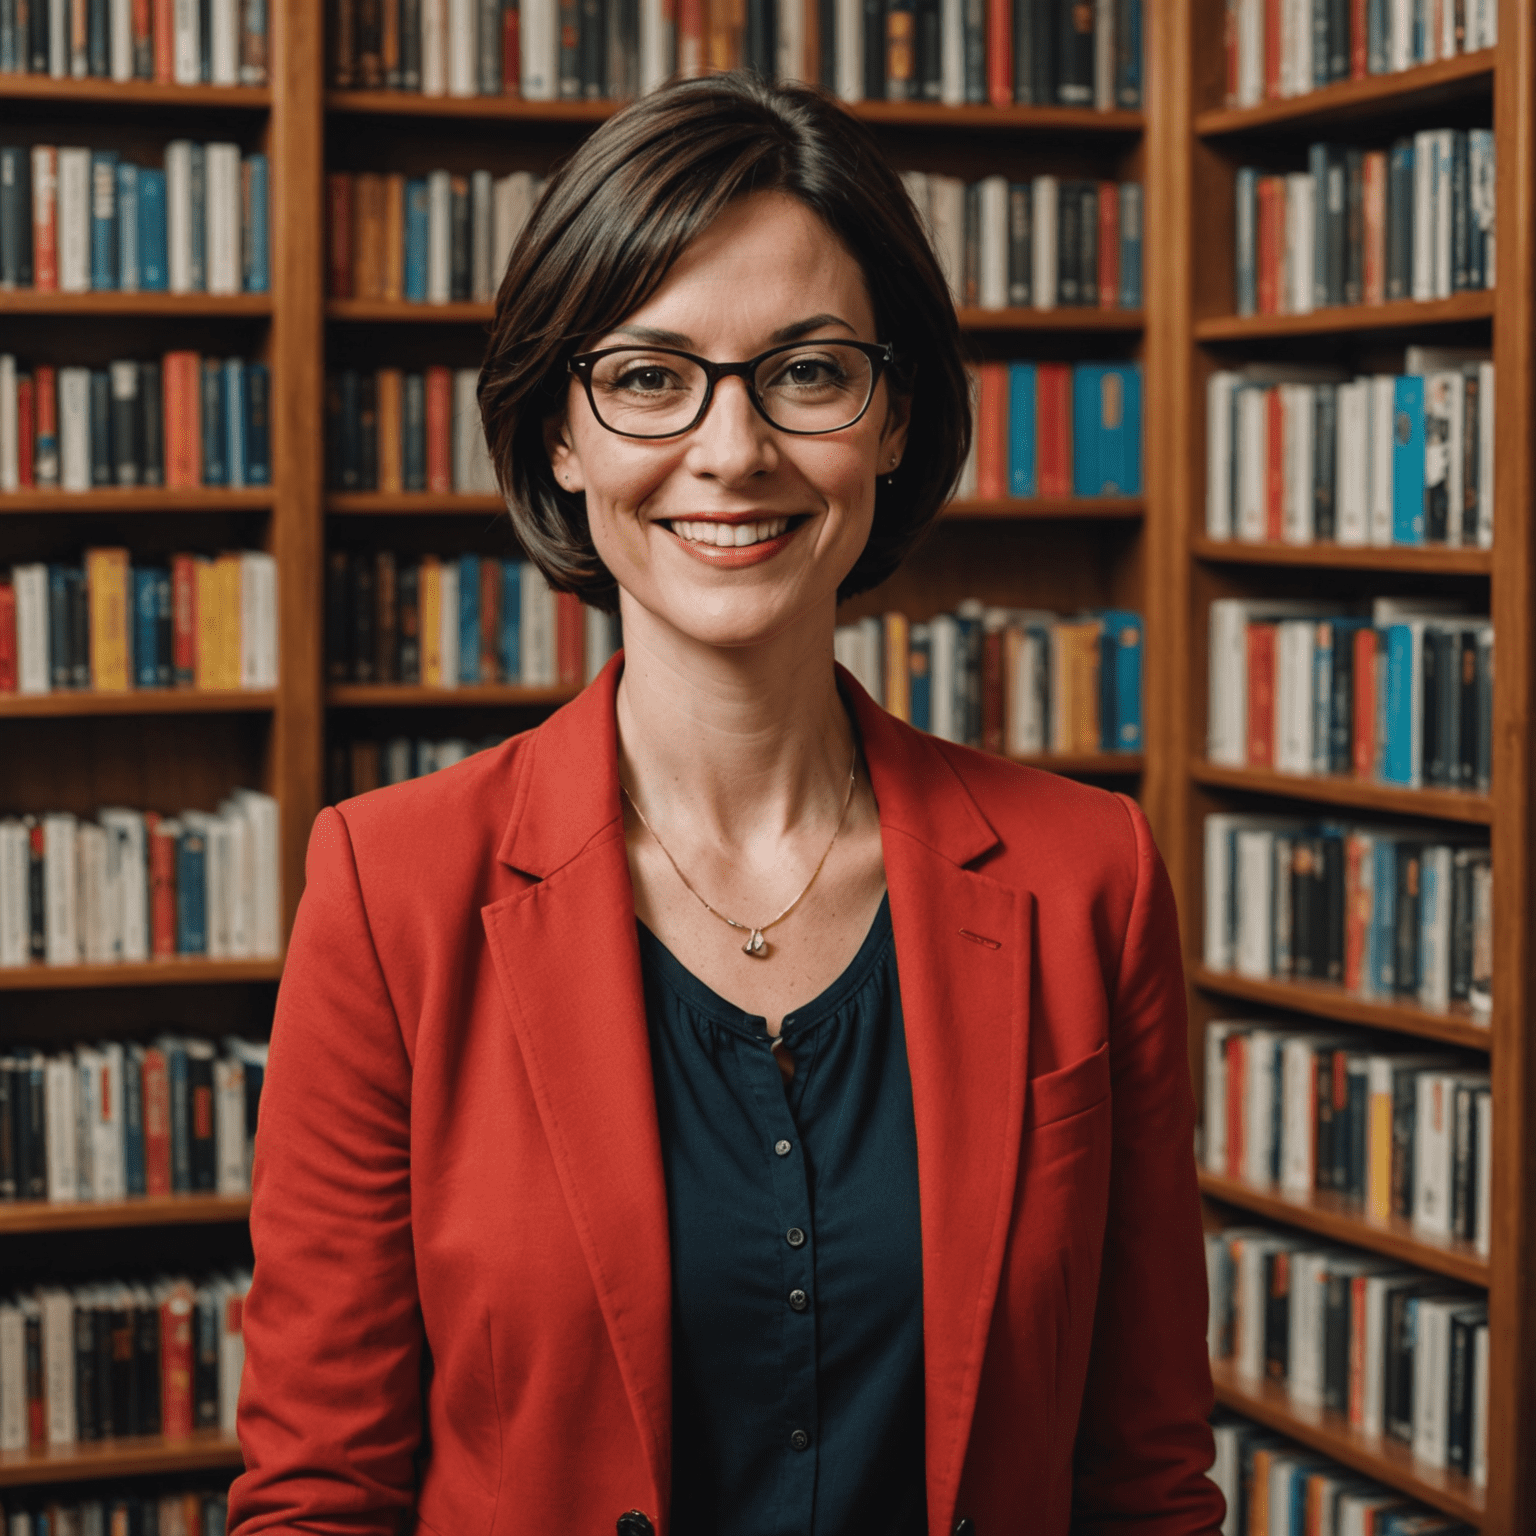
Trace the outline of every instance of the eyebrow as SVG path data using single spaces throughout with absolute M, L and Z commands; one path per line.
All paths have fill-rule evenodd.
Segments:
M 841 317 L 828 313 L 808 317 L 777 329 L 769 337 L 770 345 L 793 341 L 828 326 L 836 326 L 856 335 L 855 328 Z M 688 348 L 693 342 L 685 334 L 665 329 L 639 325 L 621 325 L 613 328 L 609 334 L 625 336 L 649 345 Z

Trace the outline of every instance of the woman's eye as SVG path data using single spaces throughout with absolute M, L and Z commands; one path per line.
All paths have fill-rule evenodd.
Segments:
M 654 367 L 631 369 L 613 381 L 611 387 L 625 391 L 639 393 L 657 393 L 675 386 L 676 381 L 667 371 Z
M 772 382 L 777 385 L 801 388 L 810 387 L 838 381 L 841 376 L 841 370 L 833 359 L 812 356 L 791 359 L 783 365 L 778 376 Z

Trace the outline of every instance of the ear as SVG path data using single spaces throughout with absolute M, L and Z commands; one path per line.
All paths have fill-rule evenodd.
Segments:
M 585 491 L 585 482 L 580 460 L 572 441 L 566 416 L 562 413 L 545 419 L 543 429 L 544 443 L 556 481 L 562 490 L 574 493 Z
M 891 472 L 893 458 L 899 463 L 905 453 L 912 402 L 910 395 L 892 392 L 889 397 L 880 443 L 877 475 Z

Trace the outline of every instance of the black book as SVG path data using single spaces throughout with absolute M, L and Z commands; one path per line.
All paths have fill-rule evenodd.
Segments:
M 1321 840 L 1320 880 L 1322 887 L 1320 906 L 1323 932 L 1323 979 L 1333 983 L 1342 983 L 1344 963 L 1344 942 L 1347 900 L 1344 842 L 1340 834 L 1329 832 Z
M 1295 841 L 1291 861 L 1291 974 L 1299 978 L 1310 979 L 1315 975 L 1313 947 L 1315 920 L 1313 914 L 1313 897 L 1316 883 L 1313 874 L 1316 839 L 1299 836 Z
M 46 1063 L 40 1050 L 20 1052 L 21 1070 L 18 1074 L 17 1117 L 18 1131 L 17 1154 L 18 1198 L 43 1201 L 47 1197 L 45 1083 Z
M 1456 633 L 1455 661 L 1457 673 L 1455 712 L 1457 725 L 1452 782 L 1458 787 L 1467 790 L 1475 789 L 1478 748 L 1477 736 L 1479 725 L 1478 636 L 1476 629 L 1467 626 Z
M 1416 998 L 1419 984 L 1421 890 L 1420 885 L 1422 846 L 1417 844 L 1400 843 L 1397 848 L 1397 884 L 1396 901 L 1394 995 Z
M 1354 1106 L 1350 1094 L 1347 1050 L 1340 1048 L 1335 1050 L 1331 1063 L 1330 1084 L 1333 1107 L 1333 1128 L 1331 1186 L 1338 1194 L 1348 1190 L 1351 1168 L 1350 1163 L 1354 1132 L 1353 1115 Z
M 398 647 L 398 581 L 395 555 L 391 551 L 381 550 L 375 554 L 375 599 L 376 605 L 375 640 L 375 681 L 382 683 L 395 682 Z
M 1448 1383 L 1447 1458 L 1449 1466 L 1465 1475 L 1471 1475 L 1472 1424 L 1476 1409 L 1473 1399 L 1474 1348 L 1477 1328 L 1486 1324 L 1486 1319 L 1469 1310 L 1454 1312 L 1449 1319 L 1450 1339 Z
M 581 0 L 579 44 L 581 91 L 583 97 L 591 101 L 604 97 L 607 80 L 606 42 L 607 24 L 606 6 L 609 0 Z M 748 0 L 750 16 L 751 5 L 762 0 Z
M 92 1306 L 92 1328 L 95 1352 L 96 1418 L 101 1438 L 112 1438 L 117 1432 L 113 1424 L 112 1329 L 112 1309 L 104 1300 Z
M 1475 862 L 1483 856 L 1480 850 L 1455 849 L 1452 858 L 1452 930 L 1451 935 L 1449 996 L 1453 1002 L 1466 1002 L 1470 994 L 1474 932 L 1473 879 Z
M 836 93 L 838 76 L 836 0 L 817 0 L 818 85 L 830 93 Z
M 1337 384 L 1324 382 L 1314 386 L 1314 446 L 1313 513 L 1314 538 L 1320 542 L 1335 539 L 1336 522 L 1335 507 L 1337 412 Z M 1340 635 L 1335 636 L 1334 664 L 1337 668 Z
M 961 0 L 962 12 L 963 46 L 964 98 L 967 104 L 986 104 L 988 100 L 986 73 L 985 12 L 985 0 Z M 1028 4 L 1030 0 L 1018 0 L 1018 3 Z
M 172 587 L 169 570 L 158 570 L 156 577 L 156 595 L 157 607 L 156 630 L 156 665 L 157 687 L 171 687 L 174 680 L 172 663 L 173 651 L 173 616 Z
M 1491 754 L 1493 699 L 1493 636 L 1490 628 L 1477 632 L 1477 691 L 1476 768 L 1475 789 L 1481 793 L 1487 793 L 1491 787 Z
M 1353 1198 L 1363 1200 L 1366 1192 L 1369 1128 L 1369 1074 L 1361 1064 L 1360 1069 L 1346 1072 L 1348 1111 L 1347 1161 L 1341 1192 Z
M 766 80 L 772 80 L 776 72 L 776 6 L 773 0 L 745 0 L 745 24 L 742 37 L 742 67 Z
M 1317 1189 L 1326 1190 L 1334 1187 L 1334 1061 L 1343 1054 L 1334 1047 L 1322 1045 L 1315 1048 L 1314 1135 L 1314 1178 Z
M 1264 1337 L 1265 1351 L 1265 1372 L 1270 1379 L 1282 1381 L 1287 1377 L 1289 1356 L 1290 1289 L 1291 1253 L 1285 1248 L 1264 1255 L 1265 1283 Z
M 347 369 L 342 371 L 337 380 L 338 392 L 336 404 L 337 436 L 337 461 L 335 483 L 340 490 L 359 490 L 362 485 L 362 470 L 360 429 L 360 377 L 357 370 Z
M 0 1201 L 14 1201 L 17 1197 L 16 1164 L 16 1123 L 14 1109 L 15 1077 L 18 1062 L 12 1053 L 0 1053 Z
M 1058 7 L 1056 102 L 1061 105 L 1091 107 L 1094 101 L 1095 7 L 1080 0 L 1060 0 Z
M 639 33 L 640 29 L 639 0 L 609 0 L 606 54 L 608 95 L 613 99 L 628 100 L 639 94 Z
M 1363 300 L 1363 276 L 1365 241 L 1364 222 L 1364 152 L 1356 145 L 1345 150 L 1346 233 L 1343 303 L 1358 304 Z
M 74 1350 L 77 1438 L 83 1442 L 97 1441 L 103 1436 L 98 1416 L 99 1409 L 97 1381 L 98 1363 L 94 1308 L 77 1297 L 73 1309 Z
M 41 825 L 34 816 L 23 817 L 23 824 L 27 828 L 29 845 L 28 892 L 30 923 L 30 957 L 35 961 L 43 961 L 46 956 L 46 915 L 43 835 Z M 18 1077 L 13 1112 L 20 1128 L 22 1115 L 28 1111 L 23 1096 L 27 1091 L 27 1076 L 22 1072 Z M 17 1171 L 18 1185 L 18 1198 L 30 1198 L 26 1176 L 18 1153 Z M 23 1132 L 18 1128 L 18 1149 L 22 1146 Z
M 411 371 L 404 376 L 402 394 L 402 485 L 406 491 L 422 491 L 426 485 L 426 436 L 424 375 Z
M 975 307 L 979 302 L 979 288 L 981 257 L 981 205 L 982 189 L 980 183 L 970 183 L 964 189 L 962 238 L 961 305 Z
M 68 598 L 70 686 L 79 691 L 91 687 L 89 629 L 89 592 L 83 568 L 72 568 L 66 574 Z
M 1347 80 L 1350 75 L 1351 33 L 1349 0 L 1327 0 L 1327 82 Z
M 865 101 L 884 100 L 886 95 L 887 34 L 886 29 L 885 0 L 862 0 L 863 94 Z
M 31 0 L 30 15 L 30 73 L 48 75 L 50 68 L 50 5 L 67 5 L 68 0 Z
M 1352 770 L 1355 644 L 1356 626 L 1335 623 L 1332 656 L 1329 749 L 1329 772 L 1336 774 L 1349 774 Z
M 1081 253 L 1081 240 L 1079 226 L 1082 206 L 1076 183 L 1064 180 L 1059 183 L 1057 243 L 1058 268 L 1057 275 L 1057 300 L 1061 306 L 1074 306 L 1080 303 L 1079 265 Z
M 1475 364 L 1463 368 L 1463 464 L 1462 469 L 1463 503 L 1458 511 L 1462 545 L 1476 546 L 1480 495 L 1480 465 L 1481 413 L 1480 370 Z
M 916 64 L 914 53 L 915 27 L 915 0 L 886 0 L 885 15 L 885 97 L 893 101 L 906 101 L 914 98 L 917 89 Z
M 916 78 L 918 85 L 917 95 L 924 100 L 938 102 L 942 97 L 942 72 L 943 58 L 941 0 L 916 0 L 915 10 L 916 26 Z
M 143 436 L 140 423 L 140 374 L 138 365 L 132 362 L 114 362 L 110 367 L 111 393 L 111 437 L 113 481 L 116 485 L 128 487 L 136 486 L 140 480 L 139 455 Z
M 1395 143 L 1389 155 L 1386 206 L 1385 298 L 1389 301 L 1407 299 L 1412 295 L 1412 274 L 1414 179 L 1414 148 L 1411 138 Z
M 155 1435 L 161 1431 L 160 1323 L 159 1310 L 152 1304 L 140 1303 L 135 1310 L 135 1344 L 137 1360 L 134 1382 L 137 1399 L 135 1419 L 138 1434 Z
M 398 678 L 401 683 L 420 683 L 419 567 L 414 564 L 400 566 L 397 575 Z
M 1033 104 L 1045 106 L 1056 104 L 1058 97 L 1059 63 L 1058 37 L 1063 25 L 1061 0 L 1015 0 L 1019 3 L 1030 6 L 1034 15 L 1033 42 L 1034 79 L 1032 94 Z
M 471 208 L 468 177 L 454 176 L 450 178 L 450 298 L 457 302 L 468 301 L 471 292 L 472 242 Z
M 193 1421 L 196 1428 L 217 1428 L 219 1424 L 219 1353 L 220 1319 L 217 1293 L 207 1290 L 199 1290 L 194 1308 L 193 1325 Z
M 104 78 L 110 76 L 110 21 L 108 0 L 89 0 L 88 23 L 88 66 L 91 77 Z
M 147 486 L 158 486 L 163 483 L 164 475 L 163 399 L 161 385 L 161 369 L 159 363 L 147 362 L 140 365 L 140 382 L 139 395 L 142 431 L 140 464 L 142 483 Z
M 1411 1219 L 1414 1205 L 1414 1143 L 1417 1119 L 1417 1074 L 1409 1070 L 1393 1073 L 1392 1159 L 1391 1164 L 1391 1208 L 1395 1214 Z
M 195 1192 L 213 1192 L 216 1187 L 216 1163 L 213 1090 L 214 1051 L 207 1041 L 189 1040 L 186 1046 L 186 1062 L 189 1115 L 188 1134 L 191 1190 Z
M 1329 1271 L 1325 1282 L 1323 1331 L 1324 1345 L 1323 1393 L 1324 1407 L 1340 1413 L 1348 1412 L 1351 1274 Z
M 71 685 L 70 650 L 70 613 L 67 569 L 62 566 L 50 566 L 48 590 L 49 666 L 51 687 L 55 690 L 67 690 Z
M 1464 130 L 1455 130 L 1452 137 L 1451 196 L 1451 286 L 1453 292 L 1465 291 L 1472 287 L 1472 218 L 1471 214 L 1468 135 Z
M 1454 1235 L 1470 1241 L 1475 1235 L 1475 1167 L 1477 1158 L 1475 1114 L 1475 1095 L 1478 1090 L 1471 1083 L 1455 1083 L 1452 1092 L 1451 1148 L 1452 1153 L 1451 1204 L 1451 1230 Z
M 343 438 L 346 429 L 343 402 L 343 375 L 326 374 L 323 411 L 325 420 L 325 477 L 327 488 L 334 490 L 344 489 Z
M 136 1310 L 130 1298 L 124 1296 L 110 1312 L 110 1403 L 111 1433 L 118 1436 L 138 1434 L 138 1363 L 136 1337 Z
M 199 36 L 201 57 L 200 64 L 200 83 L 210 83 L 212 76 L 212 41 L 213 29 L 212 20 L 213 0 L 198 0 L 200 16 L 199 25 Z
M 1422 635 L 1421 760 L 1421 777 L 1425 786 L 1443 785 L 1444 763 L 1440 753 L 1439 717 L 1442 692 L 1440 681 L 1446 659 L 1444 647 L 1439 642 L 1444 632 L 1426 625 Z
M 1386 1304 L 1386 1335 L 1384 1355 L 1384 1393 L 1383 1408 L 1384 1428 L 1388 1435 L 1410 1444 L 1412 1440 L 1414 1338 L 1418 1297 L 1431 1290 L 1435 1282 L 1419 1282 L 1389 1291 Z
M 267 367 L 258 363 L 247 364 L 244 371 L 245 389 L 245 421 L 244 426 L 245 480 L 248 485 L 265 485 L 271 482 L 270 427 L 270 373 Z
M 30 154 L 26 146 L 0 146 L 0 290 L 31 288 L 33 281 L 33 251 L 32 240 L 33 218 L 30 171 Z
M 400 0 L 400 49 L 399 84 L 401 89 L 408 91 L 419 91 L 421 87 L 421 0 Z
M 374 681 L 373 668 L 375 649 L 374 641 L 375 605 L 375 573 L 372 555 L 356 554 L 350 562 L 350 580 L 349 609 L 351 617 L 351 681 L 366 684 Z
M 1459 788 L 1462 708 L 1461 665 L 1462 629 L 1448 626 L 1436 631 L 1439 695 L 1437 707 L 1438 735 L 1435 758 L 1441 767 L 1441 776 L 1436 782 L 1447 788 Z
M 558 11 L 559 25 L 558 94 L 560 99 L 580 99 L 582 94 L 581 55 L 581 13 L 580 0 L 560 0 Z
M 90 373 L 90 434 L 91 480 L 93 487 L 109 486 L 115 483 L 115 471 L 112 447 L 112 402 L 111 379 L 108 370 L 98 369 Z
M 1028 183 L 1013 183 L 1009 189 L 1008 301 L 1011 307 L 1027 307 L 1031 304 L 1033 252 L 1032 245 L 1032 189 Z
M 359 488 L 363 490 L 377 489 L 378 430 L 376 375 L 369 371 L 360 374 L 358 384 L 358 422 Z
M 1013 40 L 1014 102 L 1021 105 L 1050 104 L 1036 102 L 1034 93 L 1036 80 L 1035 49 L 1036 7 L 1028 0 L 1013 0 Z
M 328 551 L 326 567 L 326 601 L 325 614 L 327 677 L 332 683 L 345 683 L 351 678 L 351 655 L 350 642 L 352 630 L 349 608 L 350 585 L 348 556 L 345 550 Z
M 1099 297 L 1098 286 L 1098 185 L 1092 181 L 1079 184 L 1079 269 L 1078 274 L 1079 304 L 1084 307 L 1097 307 Z
M 1349 231 L 1346 164 L 1343 149 L 1330 145 L 1326 151 L 1326 184 L 1316 190 L 1321 203 L 1317 216 L 1323 221 L 1325 270 L 1315 275 L 1315 288 L 1323 289 L 1323 302 L 1330 307 L 1344 303 L 1347 262 L 1347 242 Z

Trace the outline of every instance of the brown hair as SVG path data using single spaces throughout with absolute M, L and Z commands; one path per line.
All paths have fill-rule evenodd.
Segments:
M 874 524 L 867 546 L 839 590 L 842 599 L 875 586 L 893 572 L 948 498 L 968 452 L 971 428 L 968 387 L 951 296 L 910 199 L 868 130 L 823 93 L 800 85 L 774 86 L 735 72 L 674 84 L 640 99 L 604 123 L 552 176 L 520 238 L 498 292 L 490 343 L 479 381 L 479 398 L 490 455 L 522 546 L 554 586 L 610 611 L 616 607 L 617 586 L 592 546 L 583 496 L 563 491 L 555 481 L 543 438 L 544 422 L 565 408 L 569 359 L 589 337 L 610 329 L 647 300 L 685 247 L 735 198 L 760 191 L 786 192 L 817 214 L 860 264 L 871 296 L 879 340 L 895 347 L 889 385 L 910 399 L 911 416 L 904 458 L 892 480 L 878 479 Z

